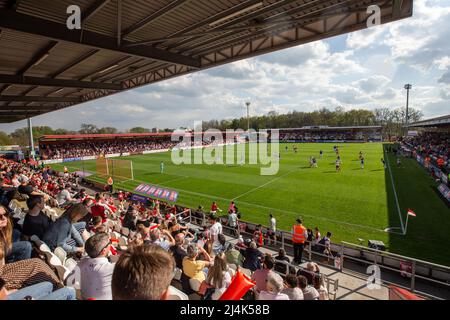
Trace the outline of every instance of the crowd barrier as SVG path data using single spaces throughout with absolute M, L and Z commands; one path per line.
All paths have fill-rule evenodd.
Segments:
M 356 273 L 365 278 L 369 277 L 368 266 L 376 266 L 380 269 L 381 280 L 384 285 L 393 285 L 410 291 L 421 296 L 433 299 L 450 299 L 450 267 L 445 266 L 388 252 L 382 251 L 343 241 L 344 242 L 331 244 L 331 255 L 324 253 L 325 249 L 324 245 L 309 242 L 304 246 L 303 259 L 314 262 L 320 265 L 325 265 L 329 268 L 342 272 L 346 270 Z M 285 250 L 287 255 L 293 256 L 292 233 L 284 231 L 276 231 L 276 242 L 269 243 L 267 237 L 264 244 L 265 248 L 277 251 L 281 248 Z M 238 230 L 239 234 L 246 238 L 251 238 L 258 225 L 241 221 Z M 189 222 L 200 226 L 204 225 L 200 218 L 190 214 Z M 229 236 L 236 237 L 236 229 L 224 226 L 224 233 Z M 221 217 L 222 224 L 226 225 L 227 217 Z M 263 234 L 267 235 L 268 228 L 263 226 Z

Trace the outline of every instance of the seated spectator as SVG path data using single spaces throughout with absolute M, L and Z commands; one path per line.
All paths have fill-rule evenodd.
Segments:
M 263 253 L 258 250 L 256 244 L 253 240 L 243 253 L 244 259 L 243 268 L 250 269 L 248 270 L 254 271 L 261 268 L 261 260 L 264 256 Z
M 274 269 L 275 271 L 286 275 L 288 267 L 285 263 L 276 262 L 278 261 L 282 261 L 288 263 L 290 263 L 290 259 L 286 256 L 286 253 L 284 249 L 280 247 L 278 255 L 275 258 L 275 264 Z
M 105 233 L 97 233 L 88 239 L 85 244 L 85 250 L 88 255 L 88 257 L 82 259 L 78 264 L 80 271 L 81 279 L 80 283 L 81 287 L 81 295 L 83 299 L 94 298 L 97 300 L 112 300 L 111 281 L 115 264 L 109 262 L 108 258 L 107 258 L 110 252 L 111 242 L 109 236 Z
M 188 277 L 192 279 L 197 279 L 200 283 L 206 280 L 206 277 L 204 269 L 211 266 L 211 258 L 202 247 L 197 246 L 193 244 L 189 244 L 187 248 L 187 256 L 183 260 L 182 264 L 183 268 L 183 273 Z M 200 251 L 206 257 L 207 261 L 203 260 L 197 260 Z
M 63 207 L 69 204 L 73 201 L 74 201 L 70 192 L 69 191 L 69 185 L 64 185 L 62 190 L 59 193 L 56 198 L 57 201 L 60 207 Z
M 155 229 L 154 230 L 150 232 L 150 244 L 156 245 L 159 246 L 164 249 L 164 250 L 169 251 L 170 247 L 174 245 L 175 245 L 175 241 L 171 234 L 169 230 L 165 230 Z M 148 243 L 143 242 L 147 245 Z
M 84 241 L 81 235 L 81 232 L 86 226 L 85 222 L 76 223 L 85 216 L 88 212 L 87 208 L 82 204 L 75 204 L 68 209 L 60 218 L 56 220 L 45 234 L 42 240 L 53 250 L 59 246 L 69 253 L 84 252 Z M 71 244 L 67 242 L 72 239 Z
M 76 300 L 76 292 L 74 288 L 70 287 L 64 287 L 53 291 L 53 284 L 50 282 L 42 282 L 29 286 L 25 287 L 16 291 L 11 292 L 6 292 L 6 288 L 5 290 L 4 297 L 0 292 L 0 300 L 65 300 Z M 0 279 L 0 291 L 2 288 L 2 279 Z
M 218 300 L 221 296 L 227 289 L 231 282 L 231 275 L 230 275 L 225 255 L 223 252 L 215 256 L 214 263 L 208 270 L 208 275 L 206 280 L 208 285 L 212 286 L 212 290 L 211 295 L 212 300 Z
M 96 217 L 92 217 L 91 222 L 90 220 L 89 227 L 91 236 L 99 231 L 97 229 L 102 226 L 103 226 L 102 218 L 99 216 L 94 216 Z
M 308 262 L 306 266 L 306 269 L 300 268 L 297 273 L 298 276 L 301 276 L 299 275 L 306 277 L 308 284 L 312 285 L 313 283 L 313 279 L 315 274 L 319 272 L 319 268 L 317 264 L 312 262 Z
M 27 259 L 29 259 L 31 256 L 32 247 L 30 242 L 26 241 L 18 241 L 18 238 L 20 238 L 20 234 L 17 230 L 13 229 L 13 224 L 11 219 L 8 214 L 8 210 L 2 205 L 0 205 L 0 245 L 3 249 L 3 257 L 7 263 L 15 262 Z
M 304 300 L 304 298 L 302 290 L 298 287 L 298 280 L 297 276 L 290 274 L 286 276 L 285 283 L 285 288 L 281 292 L 287 295 L 288 295 L 289 299 L 292 300 Z
M 112 280 L 112 292 L 113 300 L 166 300 L 168 296 L 170 284 L 173 277 L 174 267 L 174 262 L 172 257 L 164 250 L 157 246 L 139 246 L 133 248 L 121 255 L 114 269 Z
M 225 251 L 226 258 L 228 263 L 230 264 L 234 264 L 237 266 L 242 267 L 244 259 L 244 258 L 240 251 L 235 248 L 231 243 L 228 243 L 226 248 Z
M 53 223 L 53 221 L 46 215 L 42 211 L 45 206 L 44 196 L 31 196 L 27 201 L 27 205 L 29 209 L 28 213 L 25 217 L 22 232 L 23 235 L 30 237 L 36 235 L 39 239 L 43 239 L 44 235 Z
M 298 276 L 298 284 L 303 293 L 304 300 L 319 300 L 320 295 L 319 294 L 317 290 L 312 286 L 308 284 L 308 281 L 306 277 L 302 276 Z
M 223 234 L 219 234 L 218 237 L 218 241 L 219 245 L 213 251 L 216 255 L 220 253 L 224 252 L 227 246 L 227 244 L 225 236 Z
M 0 205 L 0 278 L 2 278 L 5 283 L 4 287 L 8 291 L 21 288 L 46 281 L 51 282 L 54 286 L 61 285 L 57 276 L 45 262 L 39 259 L 28 259 L 5 264 L 5 259 L 12 247 L 12 232 L 13 228 L 11 219 L 6 214 L 6 208 Z
M 123 227 L 127 228 L 132 231 L 136 231 L 136 224 L 138 213 L 134 208 L 130 205 L 124 217 L 122 224 Z
M 267 275 L 267 281 L 266 290 L 260 292 L 258 296 L 257 300 L 289 300 L 289 298 L 286 294 L 282 293 L 284 286 L 283 280 L 281 276 L 276 273 L 272 271 Z
M 267 289 L 266 285 L 267 283 L 267 277 L 269 273 L 273 271 L 274 265 L 274 260 L 271 255 L 267 254 L 264 257 L 263 264 L 263 268 L 258 270 L 254 271 L 252 275 L 252 281 L 253 279 L 256 283 L 256 292 L 266 291 Z
M 175 261 L 176 267 L 180 269 L 184 269 L 182 264 L 183 260 L 187 255 L 187 251 L 183 247 L 185 239 L 183 233 L 178 233 L 175 237 L 175 245 L 170 247 L 170 251 L 171 251 Z
M 323 274 L 316 274 L 313 279 L 313 284 L 314 288 L 318 291 L 319 295 L 319 300 L 329 300 L 329 297 L 328 292 L 326 288 Z

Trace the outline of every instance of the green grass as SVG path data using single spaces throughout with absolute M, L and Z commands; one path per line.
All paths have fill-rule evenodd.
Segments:
M 403 168 L 396 168 L 394 157 L 388 156 L 398 197 L 403 223 L 406 218 L 406 210 L 411 207 L 417 214 L 417 218 L 410 218 L 407 236 L 383 232 L 386 227 L 400 227 L 400 219 L 388 170 L 384 169 L 380 160 L 383 156 L 383 144 L 378 143 L 352 144 L 340 144 L 343 171 L 336 173 L 334 162 L 336 157 L 331 144 L 297 144 L 299 153 L 293 153 L 291 144 L 287 144 L 289 151 L 285 151 L 286 144 L 280 145 L 281 160 L 278 174 L 274 176 L 260 176 L 260 165 L 229 166 L 223 165 L 172 165 L 170 152 L 124 158 L 132 160 L 136 180 L 115 186 L 131 191 L 142 182 L 159 185 L 179 191 L 178 204 L 194 208 L 202 204 L 207 210 L 214 199 L 225 212 L 231 200 L 235 200 L 244 220 L 267 225 L 269 212 L 274 214 L 280 229 L 289 230 L 297 217 L 303 217 L 305 226 L 313 228 L 317 225 L 323 234 L 328 231 L 333 232 L 333 242 L 345 241 L 358 244 L 357 238 L 381 240 L 387 245 L 389 251 L 450 266 L 450 255 L 445 254 L 450 243 L 447 236 L 450 226 L 450 210 L 435 191 L 436 184 L 413 159 L 403 159 Z M 72 170 L 85 170 L 95 172 L 95 160 L 82 163 L 70 163 L 65 165 Z M 366 161 L 365 168 L 361 171 L 358 157 L 359 151 L 363 151 Z M 309 158 L 313 154 L 318 160 L 318 168 L 309 168 Z M 165 164 L 165 172 L 161 175 L 159 165 L 162 160 Z M 320 148 L 324 151 L 323 159 L 318 158 Z M 63 165 L 53 165 L 57 169 L 61 169 Z

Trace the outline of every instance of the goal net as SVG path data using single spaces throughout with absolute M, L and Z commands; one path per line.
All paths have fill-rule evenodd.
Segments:
M 114 181 L 118 181 L 123 182 L 131 180 L 134 180 L 133 164 L 131 160 L 112 159 L 104 158 L 98 158 L 96 165 L 96 172 L 99 177 L 106 179 L 112 177 Z

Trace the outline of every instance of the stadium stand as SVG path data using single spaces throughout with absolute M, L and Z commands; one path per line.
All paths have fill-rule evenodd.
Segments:
M 75 288 L 78 299 L 110 299 L 111 293 L 99 296 L 92 294 L 92 286 L 109 287 L 114 275 L 114 265 L 126 253 L 138 246 L 155 246 L 174 255 L 174 272 L 164 297 L 177 300 L 196 299 L 219 299 L 233 280 L 237 270 L 256 280 L 257 286 L 245 295 L 243 299 L 258 299 L 258 292 L 264 291 L 263 298 L 284 299 L 285 295 L 298 299 L 301 295 L 295 288 L 300 288 L 304 299 L 322 300 L 338 298 L 348 283 L 349 278 L 336 278 L 333 274 L 343 271 L 341 264 L 345 255 L 348 259 L 350 247 L 337 246 L 325 237 L 314 237 L 312 230 L 305 248 L 305 263 L 300 265 L 291 263 L 279 254 L 280 245 L 286 249 L 286 257 L 292 254 L 292 235 L 278 231 L 274 240 L 268 228 L 240 221 L 238 236 L 235 228 L 228 227 L 228 216 L 214 218 L 200 209 L 194 210 L 149 198 L 144 202 L 130 201 L 131 194 L 121 191 L 115 195 L 98 193 L 89 195 L 86 190 L 75 184 L 76 178 L 73 174 L 56 172 L 49 167 L 39 168 L 34 162 L 21 163 L 0 159 L 1 215 L 0 234 L 5 245 L 0 249 L 0 276 L 4 281 L 6 290 L 17 289 L 24 290 L 34 285 L 49 282 L 54 285 L 53 297 L 74 298 L 69 288 Z M 32 221 L 37 225 L 48 219 L 52 221 L 51 226 L 44 227 L 42 239 L 34 235 L 30 237 L 23 233 L 23 225 L 19 222 L 31 215 L 39 218 Z M 70 200 L 61 205 L 55 200 L 63 189 L 70 193 Z M 373 250 L 365 253 L 382 259 L 380 265 L 393 257 Z M 27 207 L 37 197 L 42 197 L 44 202 L 36 201 L 38 210 Z M 97 264 L 100 268 L 86 269 L 86 259 Z M 42 278 L 33 277 L 32 270 L 41 270 Z M 272 274 L 277 274 L 286 280 L 283 289 L 279 285 L 279 277 Z M 12 181 L 17 175 L 20 183 L 16 188 Z M 65 288 L 67 294 L 56 294 L 60 288 Z M 270 279 L 270 286 L 264 287 L 265 279 Z M 343 286 L 339 283 L 343 279 L 348 282 Z M 438 279 L 438 269 L 432 269 Z M 387 287 L 383 299 L 388 297 Z M 23 272 L 13 272 L 20 267 Z M 203 271 L 209 267 L 208 275 Z M 347 293 L 341 295 L 345 297 L 352 293 Z M 86 281 L 93 278 L 97 281 Z

